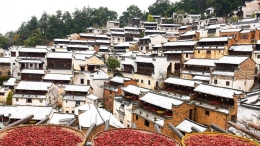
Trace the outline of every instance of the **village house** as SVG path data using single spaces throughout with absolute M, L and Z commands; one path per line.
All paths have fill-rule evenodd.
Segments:
M 124 128 L 124 125 L 118 120 L 114 117 L 112 113 L 109 112 L 102 108 L 95 107 L 94 105 L 90 104 L 86 104 L 81 106 L 80 106 L 75 109 L 75 116 L 77 120 L 77 122 L 76 122 L 79 126 L 79 130 L 81 130 L 84 134 L 89 129 L 92 124 L 95 124 L 96 126 L 96 127 L 92 132 L 90 135 L 89 140 L 93 138 L 93 136 L 100 132 L 104 131 L 105 127 L 105 122 L 108 121 L 109 121 L 109 129 L 122 128 Z
M 169 32 L 169 31 L 178 32 L 178 29 L 181 27 L 180 24 L 159 24 L 159 30 Z
M 45 70 L 41 70 L 27 69 L 23 69 L 21 72 L 21 80 L 30 81 L 42 81 L 44 76 L 46 72 Z
M 130 59 L 123 61 L 121 61 L 121 65 L 123 69 L 122 68 L 123 71 L 121 72 L 124 77 L 132 78 L 133 79 L 138 80 L 138 86 L 146 88 L 153 90 L 159 87 L 162 81 L 161 79 L 165 77 L 167 74 L 167 69 L 170 64 L 170 61 L 167 60 L 167 57 L 161 56 L 162 57 L 151 58 L 143 56 L 137 56 L 136 59 Z
M 42 77 L 42 80 L 45 82 L 51 82 L 55 84 L 71 84 L 73 80 L 71 79 L 73 79 L 73 75 L 71 74 L 60 74 L 56 73 L 58 74 L 52 73 L 48 73 L 46 74 Z
M 156 34 L 164 36 L 166 35 L 166 31 L 160 30 L 145 30 L 144 32 L 145 36 L 150 35 L 156 35 Z
M 20 81 L 14 88 L 14 93 L 12 97 L 12 105 L 21 105 L 40 106 L 51 106 L 56 107 L 57 103 L 58 93 L 58 91 L 56 87 L 53 83 L 46 82 L 42 82 L 24 81 Z
M 179 40 L 197 40 L 196 35 L 196 31 L 194 30 L 190 30 L 192 31 L 188 31 L 184 33 L 183 33 L 179 36 Z
M 178 31 L 174 32 L 166 31 L 166 35 L 165 36 L 168 40 L 170 42 L 174 42 L 178 40 L 179 36 L 179 32 Z
M 236 45 L 232 45 L 229 49 L 229 55 L 240 56 L 246 56 L 250 58 L 254 57 L 253 56 L 253 51 L 255 50 L 255 46 L 251 44 L 234 44 Z
M 124 28 L 125 36 L 125 41 L 133 41 L 135 37 L 139 37 L 140 33 L 137 27 L 124 27 L 123 30 Z
M 7 98 L 10 92 L 12 95 L 12 90 L 10 88 L 6 87 L 1 87 L 0 90 L 0 105 L 6 105 L 7 103 Z
M 132 115 L 132 111 L 138 108 L 140 103 L 139 99 L 143 96 L 148 92 L 149 92 L 149 89 L 139 87 L 135 85 L 129 85 L 125 87 L 120 88 L 122 89 L 122 93 L 121 95 L 117 95 L 114 97 L 113 114 L 120 122 L 124 124 L 124 126 L 129 128 L 132 127 L 132 119 L 133 119 Z
M 62 113 L 54 112 L 50 117 L 50 121 L 49 119 L 47 123 L 50 124 L 60 125 L 64 125 L 66 126 L 71 121 L 75 118 L 75 115 L 71 113 Z
M 111 33 L 111 45 L 114 46 L 125 41 L 125 32 L 124 31 L 122 32 L 113 31 L 109 32 Z M 123 28 L 122 29 L 123 31 Z
M 162 43 L 166 43 L 168 41 L 167 38 L 166 38 L 161 35 L 157 35 L 159 34 L 155 35 L 150 35 L 144 36 L 144 37 L 139 39 L 139 51 L 142 51 L 144 53 L 152 51 L 152 47 L 155 45 L 162 44 Z
M 219 60 L 215 59 L 204 59 L 194 58 L 196 59 L 191 59 L 184 63 L 184 65 L 181 69 L 180 73 L 180 77 L 186 79 L 191 79 L 195 77 L 195 75 L 197 79 L 200 78 L 209 81 L 210 79 L 210 73 L 213 68 L 214 70 L 215 64 L 215 62 Z
M 67 46 L 67 51 L 84 51 L 89 50 L 89 46 L 87 45 L 82 45 L 76 44 L 78 45 L 70 44 L 68 45 Z
M 66 84 L 68 85 L 61 85 L 64 86 L 63 92 L 64 91 L 61 95 L 62 95 L 62 109 L 63 113 L 74 113 L 76 107 L 86 104 L 90 100 L 94 100 L 88 98 L 88 95 L 92 94 L 93 90 L 91 86 L 87 85 L 70 85 Z M 96 102 L 95 105 L 97 105 L 97 98 L 95 98 L 94 101 Z M 92 97 L 91 95 L 90 97 Z
M 219 87 L 211 85 L 199 84 L 200 85 L 195 85 L 194 94 L 195 95 L 191 97 L 191 100 L 189 104 L 194 106 L 193 110 L 193 116 L 192 120 L 196 121 L 198 123 L 209 126 L 212 124 L 214 124 L 218 126 L 223 129 L 227 129 L 228 128 L 227 121 L 229 121 L 236 122 L 237 118 L 238 110 L 238 100 L 242 99 L 244 96 L 242 91 L 240 90 L 233 89 L 224 87 Z
M 145 29 L 146 30 L 157 30 L 158 24 L 157 22 L 145 22 L 144 21 L 143 26 Z
M 108 32 L 110 29 L 111 28 L 119 28 L 120 24 L 120 22 L 118 21 L 107 21 L 106 28 Z
M 172 72 L 179 71 L 184 62 L 188 61 L 189 59 L 193 58 L 193 54 L 194 48 L 197 42 L 198 41 L 177 41 L 175 42 L 168 42 L 163 44 L 162 47 L 164 56 L 167 56 L 167 59 L 171 62 L 170 67 L 169 66 L 167 72 Z
M 210 84 L 213 85 L 222 87 L 226 87 L 236 89 L 242 90 L 248 92 L 252 87 L 254 83 L 254 79 L 256 70 L 256 64 L 252 59 L 248 57 L 230 56 L 224 56 L 224 57 L 215 62 L 215 68 L 212 72 L 210 78 Z
M 47 70 L 51 73 L 59 73 L 68 74 L 72 74 L 72 53 L 68 52 L 51 52 L 46 55 L 47 60 Z
M 192 29 L 191 26 L 183 26 L 179 27 L 178 31 L 180 35 L 186 32 L 191 30 Z
M 259 67 L 260 63 L 260 41 L 259 39 L 255 45 L 255 50 L 253 52 L 252 58 L 256 63 L 257 71 L 257 75 L 259 73 L 260 65 Z
M 195 47 L 194 54 L 194 58 L 214 59 L 219 59 L 223 57 L 224 55 L 228 55 L 228 50 L 231 45 L 236 44 L 236 42 L 234 38 L 230 37 L 212 37 L 208 38 L 202 38 L 198 41 L 198 45 Z
M 8 80 L 3 82 L 3 86 L 6 88 L 12 89 L 13 90 L 15 85 L 17 81 L 17 79 L 15 78 L 9 78 Z
M 0 60 L 0 75 L 1 77 L 6 76 L 6 77 L 11 76 L 11 59 L 8 57 L 1 57 Z

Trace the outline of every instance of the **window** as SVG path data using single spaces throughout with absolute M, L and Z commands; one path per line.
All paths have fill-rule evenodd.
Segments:
M 150 85 L 150 80 L 148 80 L 148 85 Z
M 130 128 L 130 126 L 131 125 L 127 124 L 127 128 Z
M 67 110 L 66 113 L 69 113 Z
M 110 91 L 110 94 L 112 94 L 112 91 Z
M 15 63 L 12 64 L 15 65 Z
M 149 121 L 147 120 L 145 120 L 145 126 L 149 127 Z
M 205 115 L 209 115 L 209 111 L 205 110 Z
M 260 57 L 260 55 L 257 55 L 258 60 Z
M 16 102 L 20 101 L 19 100 L 19 98 L 16 98 Z
M 76 101 L 76 105 L 80 105 L 80 101 Z
M 188 58 L 188 53 L 186 53 L 186 58 Z
M 200 53 L 200 50 L 198 50 L 198 53 Z
M 31 98 L 27 98 L 26 101 L 28 103 L 32 103 L 32 99 Z
M 42 99 L 38 101 L 41 103 L 44 101 Z
M 228 81 L 226 81 L 226 86 L 229 86 L 230 84 L 230 82 Z
M 206 54 L 211 54 L 211 52 L 212 51 L 208 50 L 207 49 Z
M 240 34 L 240 39 L 248 39 L 248 34 Z
M 84 79 L 81 79 L 81 84 L 84 84 Z
M 66 102 L 67 104 L 67 99 Z
M 143 80 L 141 80 L 141 83 L 143 83 Z
M 136 115 L 136 120 L 138 120 L 138 115 Z
M 139 81 L 139 79 L 135 79 L 137 80 L 138 83 Z
M 11 73 L 12 72 L 8 71 L 8 75 L 11 75 Z
M 73 115 L 74 113 L 74 111 L 72 110 Z
M 90 80 L 87 80 L 87 85 L 90 85 Z
M 214 83 L 215 84 L 217 84 L 217 80 L 215 78 Z
M 21 76 L 21 73 L 18 73 L 18 76 Z
M 42 64 L 39 64 L 39 68 L 43 67 L 42 66 Z
M 33 65 L 34 64 L 30 63 L 30 67 L 33 67 Z
M 2 71 L 0 71 L 0 75 L 2 75 Z

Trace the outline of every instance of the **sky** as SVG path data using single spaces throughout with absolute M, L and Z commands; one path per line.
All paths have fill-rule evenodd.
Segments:
M 79 8 L 80 9 L 84 6 L 88 7 L 88 5 L 92 8 L 98 8 L 101 6 L 106 7 L 110 10 L 113 10 L 117 12 L 119 17 L 131 4 L 137 5 L 142 11 L 148 11 L 148 6 L 153 4 L 157 0 L 6 0 L 1 2 L 0 9 L 0 33 L 4 34 L 9 31 L 16 31 L 23 22 L 27 22 L 32 16 L 36 16 L 39 20 L 43 12 L 45 11 L 49 14 L 54 14 L 58 10 L 65 11 L 69 11 L 70 13 L 74 12 L 75 8 Z

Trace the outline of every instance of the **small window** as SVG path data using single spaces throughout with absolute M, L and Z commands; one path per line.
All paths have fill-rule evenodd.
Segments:
M 200 50 L 198 50 L 198 53 L 200 53 Z
M 90 85 L 90 80 L 87 80 L 87 85 Z
M 12 72 L 8 71 L 8 75 L 11 75 L 11 73 Z
M 138 83 L 139 81 L 139 79 L 135 79 L 137 80 Z
M 67 104 L 67 99 L 66 102 Z
M 32 99 L 31 98 L 27 98 L 26 101 L 28 103 L 32 103 Z
M 2 75 L 2 71 L 0 71 L 0 75 Z
M 81 79 L 81 84 L 84 84 L 84 79 Z
M 228 81 L 226 81 L 226 86 L 229 86 L 230 84 L 230 82 Z
M 258 60 L 260 57 L 260 55 L 257 55 Z
M 20 101 L 19 100 L 19 98 L 16 98 L 16 102 Z
M 145 120 L 145 126 L 149 127 L 149 121 L 147 120 Z
M 21 76 L 21 73 L 18 73 L 18 76 Z
M 143 80 L 141 80 L 141 83 L 143 83 Z
M 33 67 L 33 65 L 34 64 L 30 63 L 30 67 Z
M 15 65 L 15 63 L 12 64 Z
M 214 83 L 215 84 L 217 84 L 217 80 L 215 78 Z
M 69 111 L 66 111 L 66 113 L 69 113 Z
M 138 115 L 136 115 L 136 120 L 138 120 Z
M 208 50 L 207 49 L 206 54 L 211 54 L 211 52 L 212 51 Z
M 39 64 L 39 68 L 43 67 L 42 66 L 42 64 Z
M 186 58 L 188 58 L 188 53 L 186 53 Z
M 110 94 L 112 94 L 112 91 L 110 91 Z
M 205 115 L 209 115 L 209 111 L 205 110 Z
M 150 80 L 148 80 L 148 85 L 150 85 Z
M 130 128 L 130 126 L 131 125 L 127 124 L 127 128 Z
M 79 105 L 80 105 L 80 101 L 76 101 L 76 104 Z
M 72 110 L 73 115 L 74 113 L 74 111 Z
M 44 101 L 42 99 L 38 101 L 41 103 Z

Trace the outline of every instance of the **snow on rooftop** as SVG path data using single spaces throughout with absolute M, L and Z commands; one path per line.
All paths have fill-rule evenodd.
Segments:
M 196 31 L 188 31 L 183 34 L 179 36 L 186 36 L 195 35 L 196 33 Z
M 22 73 L 31 74 L 44 74 L 44 70 L 40 70 L 28 69 L 24 69 L 20 72 Z
M 154 94 L 156 93 L 150 93 L 150 92 L 148 93 L 139 99 L 147 103 L 149 103 L 165 109 L 172 110 L 172 105 L 177 106 L 181 105 L 184 102 L 173 98 L 172 98 L 162 95 Z
M 62 99 L 63 100 L 77 101 L 84 101 L 85 103 L 86 99 L 86 96 L 76 95 L 64 95 Z
M 41 82 L 25 81 L 21 81 L 15 89 L 18 90 L 35 90 L 44 91 L 48 91 L 48 88 L 52 86 L 53 83 L 47 82 Z
M 110 81 L 123 84 L 125 80 L 127 81 L 132 80 L 130 78 L 126 78 L 119 76 L 115 76 L 117 77 L 113 77 Z
M 177 41 L 175 42 L 168 42 L 163 44 L 163 46 L 193 46 L 198 42 L 196 41 Z
M 15 81 L 18 79 L 15 78 L 10 78 L 8 81 L 3 83 L 4 86 L 14 86 L 15 85 Z
M 237 51 L 252 52 L 254 47 L 253 45 L 232 45 L 229 49 L 229 50 L 236 51 Z
M 243 29 L 239 28 L 236 28 L 238 29 L 225 29 L 219 30 L 222 32 L 239 32 Z
M 85 60 L 90 58 L 94 55 L 92 54 L 77 54 L 73 57 L 77 60 Z
M 68 47 L 73 48 L 86 48 L 86 49 L 90 47 L 87 45 L 67 45 L 67 49 Z
M 153 58 L 152 58 L 138 57 L 140 58 L 136 58 L 135 62 L 148 63 L 153 63 Z M 150 55 L 152 54 L 147 54 Z
M 43 63 L 43 61 L 39 60 L 33 60 L 21 59 L 22 60 L 18 59 L 17 58 L 17 62 L 20 63 Z
M 245 61 L 245 60 L 249 58 L 249 57 L 234 56 L 225 56 L 223 57 L 214 63 L 232 64 L 240 64 Z
M 88 98 L 92 100 L 97 100 L 98 98 L 98 97 L 92 94 L 90 94 L 86 96 Z
M 240 90 L 236 90 L 234 89 L 221 87 L 209 85 L 208 85 L 201 84 L 197 86 L 194 90 L 194 91 L 202 93 L 216 96 L 221 97 L 233 99 L 233 97 L 236 93 L 236 95 L 244 93 Z
M 228 41 L 229 38 L 230 40 L 230 37 L 205 37 L 207 38 L 202 38 L 198 41 L 201 42 L 221 42 Z
M 130 43 L 128 42 L 121 42 L 121 43 L 116 45 L 115 47 L 129 47 L 130 45 Z
M 68 59 L 72 59 L 72 53 L 69 53 L 65 52 L 67 53 L 55 52 L 50 52 L 47 56 L 47 58 L 53 58 Z
M 43 106 L 0 106 L 0 114 L 3 114 L 4 116 L 8 116 L 8 114 L 11 114 L 11 119 L 20 119 L 25 118 L 25 117 L 30 115 L 33 114 L 34 116 L 33 120 L 41 120 L 45 118 L 45 117 L 50 115 L 53 109 L 53 107 Z
M 10 63 L 11 61 L 12 60 L 8 57 L 0 57 L 0 63 Z
M 208 109 L 222 113 L 227 114 L 229 114 L 229 109 L 227 108 L 223 108 L 225 107 L 218 106 L 218 108 L 216 108 L 216 106 L 212 104 L 210 104 L 206 102 L 201 102 L 201 100 L 193 100 L 189 103 L 195 104 L 197 106 L 202 107 L 206 109 Z
M 56 41 L 60 41 L 65 42 L 63 41 L 70 42 L 70 39 L 60 39 L 57 38 L 53 40 Z
M 206 127 L 192 121 L 187 119 L 183 120 L 182 122 L 176 126 L 176 128 L 183 132 L 187 133 L 191 133 L 192 131 L 191 127 L 195 127 L 202 132 L 204 132 L 208 129 Z
M 49 122 L 47 123 L 49 124 L 66 125 L 72 120 L 75 118 L 74 114 L 64 113 L 53 113 L 52 117 L 51 117 Z
M 234 72 L 222 71 L 214 71 L 213 70 L 212 75 L 227 76 L 234 76 Z
M 144 88 L 133 85 L 129 85 L 126 87 L 122 89 L 126 92 L 128 92 L 136 95 L 140 95 L 140 93 L 145 92 L 149 92 L 149 89 Z
M 97 80 L 102 80 L 100 79 L 107 80 L 110 76 L 108 74 L 101 70 L 98 70 L 98 71 L 91 73 L 92 79 Z
M 83 92 L 88 92 L 90 90 L 91 86 L 87 85 L 64 85 L 65 87 L 64 91 L 68 91 Z
M 133 64 L 133 60 L 131 59 L 126 59 L 122 61 L 121 60 L 121 64 L 128 65 L 132 65 Z
M 154 113 L 151 112 L 147 110 L 140 108 L 137 109 L 132 112 L 132 113 L 144 118 L 145 119 L 152 122 L 157 124 L 162 127 L 164 126 L 164 118 L 154 114 Z M 156 117 L 156 122 L 155 120 Z
M 46 48 L 22 48 L 18 51 L 21 52 L 27 52 L 40 53 L 46 53 L 47 52 L 47 48 L 46 50 L 47 46 Z
M 185 65 L 192 65 L 203 66 L 207 66 L 214 67 L 215 66 L 215 62 L 218 60 L 212 59 L 192 59 L 188 60 L 186 63 L 185 61 Z
M 204 76 L 195 76 L 191 79 L 195 80 L 208 81 L 210 81 L 210 77 Z
M 163 82 L 166 83 L 173 84 L 186 86 L 190 87 L 194 87 L 195 82 L 196 83 L 200 84 L 203 82 L 198 81 L 185 79 L 179 78 L 170 77 L 168 78 Z
M 67 74 L 46 74 L 43 78 L 43 80 L 59 80 L 70 81 L 72 79 L 73 75 Z
M 86 111 L 78 116 L 79 120 L 79 126 L 81 127 L 88 128 L 93 124 L 95 123 L 98 126 L 105 123 L 106 120 L 109 120 L 109 125 L 114 127 L 117 128 L 124 128 L 124 126 L 120 121 L 115 118 L 113 114 L 109 112 L 104 109 L 95 107 L 93 104 L 87 104 L 80 106 L 76 108 L 75 109 L 75 114 L 78 115 L 78 111 Z

